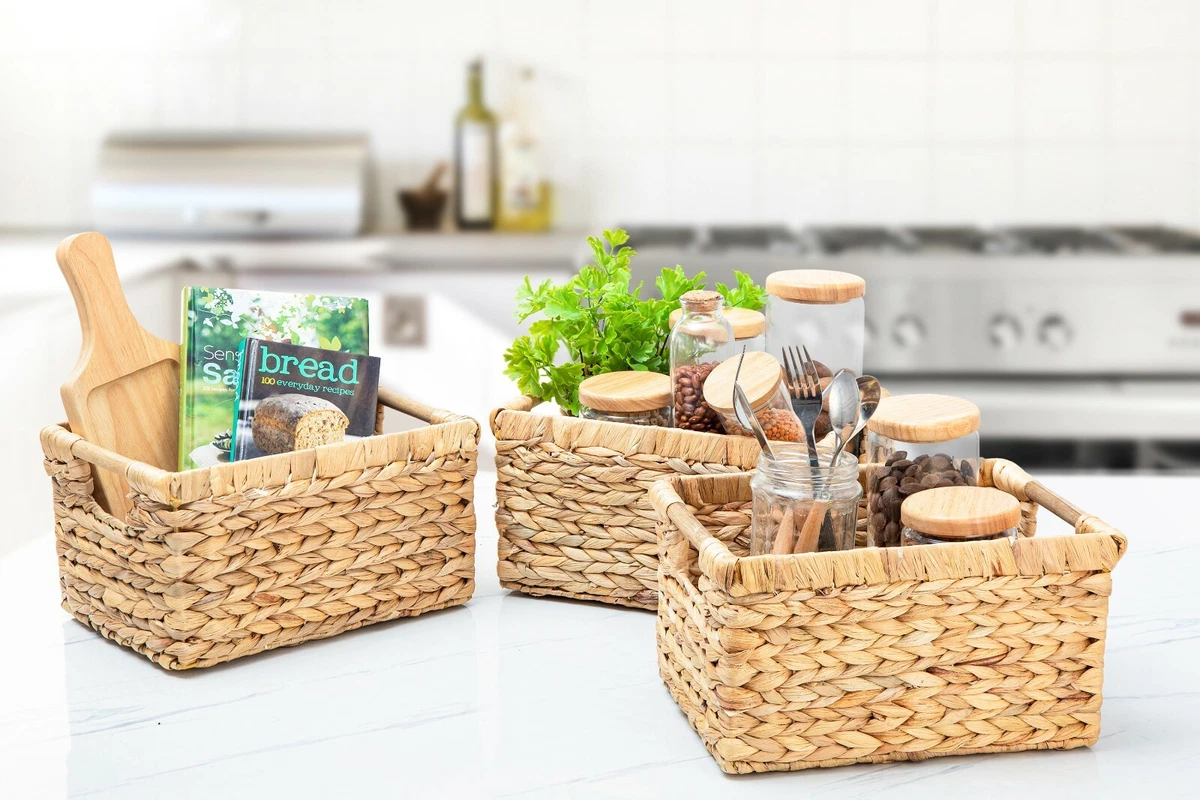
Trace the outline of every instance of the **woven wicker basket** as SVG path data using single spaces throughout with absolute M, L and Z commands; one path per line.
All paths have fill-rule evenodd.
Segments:
M 491 413 L 491 426 L 497 441 L 497 483 L 498 573 L 502 587 L 535 595 L 555 595 L 651 610 L 657 607 L 658 568 L 654 513 L 646 494 L 657 479 L 679 475 L 719 474 L 754 469 L 760 450 L 754 440 L 741 437 L 529 413 L 539 401 L 524 396 Z
M 366 625 L 461 604 L 474 592 L 474 491 L 479 423 L 381 390 L 376 431 L 381 434 L 384 405 L 431 423 L 424 428 L 174 474 L 97 447 L 58 424 L 41 431 L 46 471 L 52 480 L 60 581 L 64 608 L 82 622 L 170 670 L 204 667 L 263 651 L 330 636 Z M 125 522 L 108 515 L 92 498 L 95 469 L 120 471 L 129 481 L 133 506 Z
M 660 675 L 724 772 L 743 773 L 927 758 L 940 755 L 1081 747 L 1098 739 L 1110 571 L 1126 549 L 1123 535 L 1051 493 L 1010 462 L 985 461 L 980 481 L 1041 505 L 1073 525 L 1079 535 L 853 551 L 778 557 L 746 557 L 743 543 L 750 520 L 749 475 L 673 478 L 655 485 L 650 497 L 660 518 L 661 569 L 657 632 Z

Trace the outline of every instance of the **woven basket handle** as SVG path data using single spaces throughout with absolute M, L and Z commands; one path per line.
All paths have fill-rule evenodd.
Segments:
M 726 545 L 710 533 L 693 515 L 669 479 L 655 482 L 648 493 L 653 506 L 663 518 L 668 519 L 680 531 L 698 554 L 698 563 L 703 572 L 724 585 L 732 578 L 737 566 L 737 558 L 731 553 Z
M 523 396 L 512 399 L 499 408 L 493 410 L 490 416 L 489 423 L 493 433 L 497 433 L 497 419 L 499 414 L 504 411 L 512 411 L 527 412 L 543 402 L 541 399 L 530 396 Z
M 1119 555 L 1123 555 L 1127 546 L 1127 540 L 1123 533 L 1097 517 L 1087 513 L 1037 481 L 1015 463 L 1001 459 L 986 459 L 983 463 L 983 471 L 990 472 L 991 484 L 1021 499 L 1036 503 L 1072 526 L 1077 534 L 1106 534 L 1113 537 L 1117 545 Z
M 379 386 L 378 393 L 378 400 L 385 406 L 422 421 L 432 424 L 468 419 L 452 412 L 435 408 L 416 400 Z

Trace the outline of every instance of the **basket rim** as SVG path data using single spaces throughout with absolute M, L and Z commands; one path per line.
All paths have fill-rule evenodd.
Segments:
M 549 441 L 572 450 L 590 447 L 601 447 L 616 451 L 626 456 L 648 454 L 706 464 L 722 464 L 746 470 L 755 468 L 761 450 L 756 441 L 744 436 L 693 431 L 667 427 L 647 426 L 601 420 L 592 420 L 563 415 L 538 415 L 530 412 L 545 401 L 528 396 L 521 396 L 492 411 L 489 419 L 492 432 L 498 442 L 511 441 L 526 442 L 537 439 Z
M 459 446 L 468 442 L 478 447 L 482 428 L 476 419 L 426 405 L 401 394 L 379 387 L 378 403 L 429 424 L 414 429 L 325 445 L 312 449 L 182 471 L 169 471 L 135 460 L 94 444 L 71 430 L 67 422 L 47 425 L 39 433 L 45 455 L 63 461 L 81 459 L 93 467 L 123 474 L 131 487 L 156 501 L 174 507 L 208 497 L 245 490 L 247 486 L 281 485 L 302 476 L 308 479 L 331 479 L 348 470 L 367 468 L 405 460 L 424 460 L 444 449 L 445 437 Z
M 981 483 L 1002 489 L 1024 501 L 1038 503 L 1074 527 L 1075 536 L 1050 537 L 948 543 L 932 547 L 906 548 L 861 548 L 846 551 L 779 556 L 737 556 L 698 521 L 679 493 L 689 482 L 728 490 L 749 483 L 747 474 L 674 476 L 657 481 L 648 494 L 659 519 L 660 550 L 665 550 L 664 529 L 675 528 L 698 554 L 699 570 L 719 588 L 734 597 L 784 591 L 829 589 L 903 581 L 936 581 L 996 577 L 1008 575 L 1033 576 L 1081 571 L 1110 572 L 1128 547 L 1123 533 L 1096 517 L 1083 512 L 1036 481 L 1017 465 L 1003 459 L 985 459 L 980 472 Z M 672 558 L 660 558 L 661 569 L 672 570 Z

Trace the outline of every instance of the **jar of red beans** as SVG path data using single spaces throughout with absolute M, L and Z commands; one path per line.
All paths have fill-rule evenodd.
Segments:
M 726 434 L 753 436 L 753 432 L 742 427 L 736 418 L 733 399 L 735 375 L 745 393 L 754 413 L 769 440 L 796 442 L 802 441 L 803 435 L 799 420 L 792 411 L 787 391 L 783 383 L 783 370 L 778 360 L 765 352 L 747 352 L 744 357 L 740 354 L 727 359 L 711 373 L 705 385 L 704 395 L 708 406 L 720 414 Z
M 698 290 L 686 293 L 681 297 L 682 315 L 672 330 L 669 341 L 670 372 L 673 392 L 672 423 L 673 427 L 695 431 L 723 433 L 723 428 L 720 414 L 711 408 L 705 400 L 703 391 L 706 379 L 718 365 L 740 348 L 736 345 L 732 326 L 723 313 L 723 298 L 718 292 Z

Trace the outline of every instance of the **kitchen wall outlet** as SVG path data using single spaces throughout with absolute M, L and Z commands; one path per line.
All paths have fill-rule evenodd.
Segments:
M 414 295 L 387 295 L 384 299 L 384 344 L 389 347 L 424 347 L 426 343 L 426 304 L 424 296 Z

